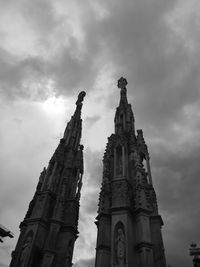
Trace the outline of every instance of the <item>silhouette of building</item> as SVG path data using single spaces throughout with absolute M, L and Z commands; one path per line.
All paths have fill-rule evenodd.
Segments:
M 0 242 L 3 243 L 3 239 L 1 238 L 8 237 L 13 238 L 14 236 L 14 234 L 9 230 L 7 228 L 0 224 Z
M 135 132 L 134 117 L 131 106 L 127 100 L 126 79 L 122 78 L 118 80 L 118 86 L 121 90 L 120 103 L 116 110 L 115 119 L 115 134 L 109 136 L 103 160 L 103 174 L 102 185 L 100 193 L 98 215 L 96 219 L 97 229 L 97 239 L 95 267 L 116 267 L 120 266 L 133 267 L 166 267 L 166 263 L 161 230 L 163 223 L 162 219 L 158 212 L 156 196 L 152 182 L 148 149 L 145 143 L 142 130 L 137 130 L 137 136 Z
M 36 191 L 32 200 L 29 205 L 27 213 L 23 221 L 20 225 L 20 235 L 15 250 L 12 254 L 12 258 L 10 267 L 71 267 L 74 244 L 78 234 L 77 226 L 78 226 L 79 207 L 80 193 L 82 184 L 83 166 L 83 147 L 80 143 L 82 128 L 81 112 L 82 104 L 85 92 L 81 92 L 76 103 L 76 111 L 67 125 L 63 136 L 49 163 L 48 168 L 43 170 L 40 176 Z
M 137 136 L 135 132 L 134 117 L 131 106 L 127 100 L 126 79 L 122 78 L 117 82 L 120 89 L 120 102 L 115 115 L 115 133 L 109 137 L 103 160 L 103 179 L 100 193 L 98 215 L 96 219 L 97 229 L 97 239 L 95 267 L 166 267 L 165 257 L 161 229 L 163 222 L 158 212 L 156 196 L 152 182 L 148 149 L 144 139 L 142 130 L 137 130 Z M 85 92 L 81 92 L 76 103 L 76 110 L 65 130 L 64 135 L 50 161 L 47 169 L 45 168 L 41 173 L 35 194 L 30 204 L 26 215 L 20 226 L 20 235 L 15 250 L 12 254 L 12 259 L 10 267 L 72 267 L 73 246 L 78 235 L 78 228 L 79 205 L 83 171 L 83 147 L 80 143 L 82 127 L 81 110 Z

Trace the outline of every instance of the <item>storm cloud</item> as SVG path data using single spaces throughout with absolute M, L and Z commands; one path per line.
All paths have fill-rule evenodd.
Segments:
M 0 204 L 1 223 L 6 226 L 15 233 L 15 239 L 7 239 L 0 247 L 1 266 L 8 266 L 11 252 L 14 248 L 19 234 L 18 225 L 22 221 L 34 192 L 40 172 L 47 164 L 63 133 L 66 123 L 74 112 L 77 93 L 84 89 L 87 94 L 82 111 L 83 123 L 82 142 L 84 146 L 85 171 L 81 202 L 79 228 L 80 236 L 77 241 L 73 259 L 75 266 L 94 266 L 96 231 L 95 220 L 102 175 L 102 159 L 108 136 L 114 131 L 114 113 L 119 101 L 119 91 L 116 84 L 121 75 L 128 79 L 127 93 L 129 102 L 132 106 L 136 122 L 136 128 L 142 128 L 151 157 L 151 165 L 154 184 L 157 194 L 159 209 L 164 221 L 163 234 L 167 260 L 172 267 L 179 266 L 185 267 L 191 265 L 188 248 L 191 241 L 200 242 L 198 226 L 200 220 L 199 193 L 200 121 L 200 65 L 199 61 L 200 51 L 199 45 L 200 39 L 199 22 L 200 4 L 198 0 L 127 0 L 123 1 L 103 0 L 69 1 L 63 0 L 49 1 L 45 0 L 27 1 L 0 1 L 0 98 L 0 111 L 1 117 L 0 134 L 1 158 L 0 171 L 1 175 Z

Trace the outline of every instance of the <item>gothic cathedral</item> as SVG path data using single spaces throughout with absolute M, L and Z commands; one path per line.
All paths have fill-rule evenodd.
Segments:
M 162 219 L 158 212 L 156 196 L 152 182 L 148 149 L 145 143 L 142 130 L 138 130 L 135 134 L 134 117 L 131 106 L 127 100 L 126 78 L 119 78 L 118 85 L 121 91 L 120 102 L 115 115 L 115 133 L 109 137 L 103 160 L 103 177 L 99 200 L 98 215 L 96 219 L 97 231 L 97 238 L 95 267 L 166 267 L 166 263 L 161 230 L 163 223 Z M 71 267 L 75 241 L 78 235 L 78 225 L 80 194 L 82 185 L 83 167 L 83 147 L 80 143 L 82 127 L 81 110 L 85 92 L 79 93 L 75 112 L 68 124 L 61 140 L 49 163 L 48 168 L 43 170 L 40 176 L 36 191 L 23 221 L 20 225 L 20 235 L 15 250 L 12 254 L 12 259 L 10 267 Z

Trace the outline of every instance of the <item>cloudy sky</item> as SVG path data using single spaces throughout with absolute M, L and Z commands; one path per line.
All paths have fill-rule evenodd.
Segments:
M 49 160 L 62 136 L 66 123 L 74 112 L 77 94 L 84 89 L 87 93 L 83 109 L 83 133 L 82 142 L 85 147 L 85 170 L 82 194 L 79 226 L 80 236 L 76 243 L 73 260 L 76 267 L 94 266 L 96 234 L 95 218 L 102 173 L 102 166 L 101 162 L 107 138 L 113 131 L 113 120 L 116 107 L 119 101 L 119 91 L 116 85 L 121 75 L 128 79 L 128 99 L 132 105 L 136 121 L 136 128 L 142 128 L 150 151 L 153 180 L 158 199 L 159 209 L 164 221 L 163 232 L 167 261 L 172 267 L 184 267 L 193 265 L 187 249 L 192 240 L 200 244 L 199 226 L 200 218 L 200 87 L 200 0 L 192 0 L 59 0 L 0 0 L 0 148 L 0 222 L 15 233 L 15 239 L 6 239 L 0 246 L 0 266 L 8 266 L 11 252 L 14 248 L 19 234 L 18 226 L 23 219 L 34 192 L 40 173 Z

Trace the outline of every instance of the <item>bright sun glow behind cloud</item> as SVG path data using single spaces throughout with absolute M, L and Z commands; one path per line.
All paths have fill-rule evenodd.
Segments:
M 71 101 L 64 100 L 62 97 L 57 97 L 54 96 L 50 97 L 41 104 L 43 109 L 49 116 L 62 114 L 66 108 L 67 106 L 70 110 L 69 106 L 73 106 L 71 105 Z M 66 102 L 68 103 L 65 103 Z

